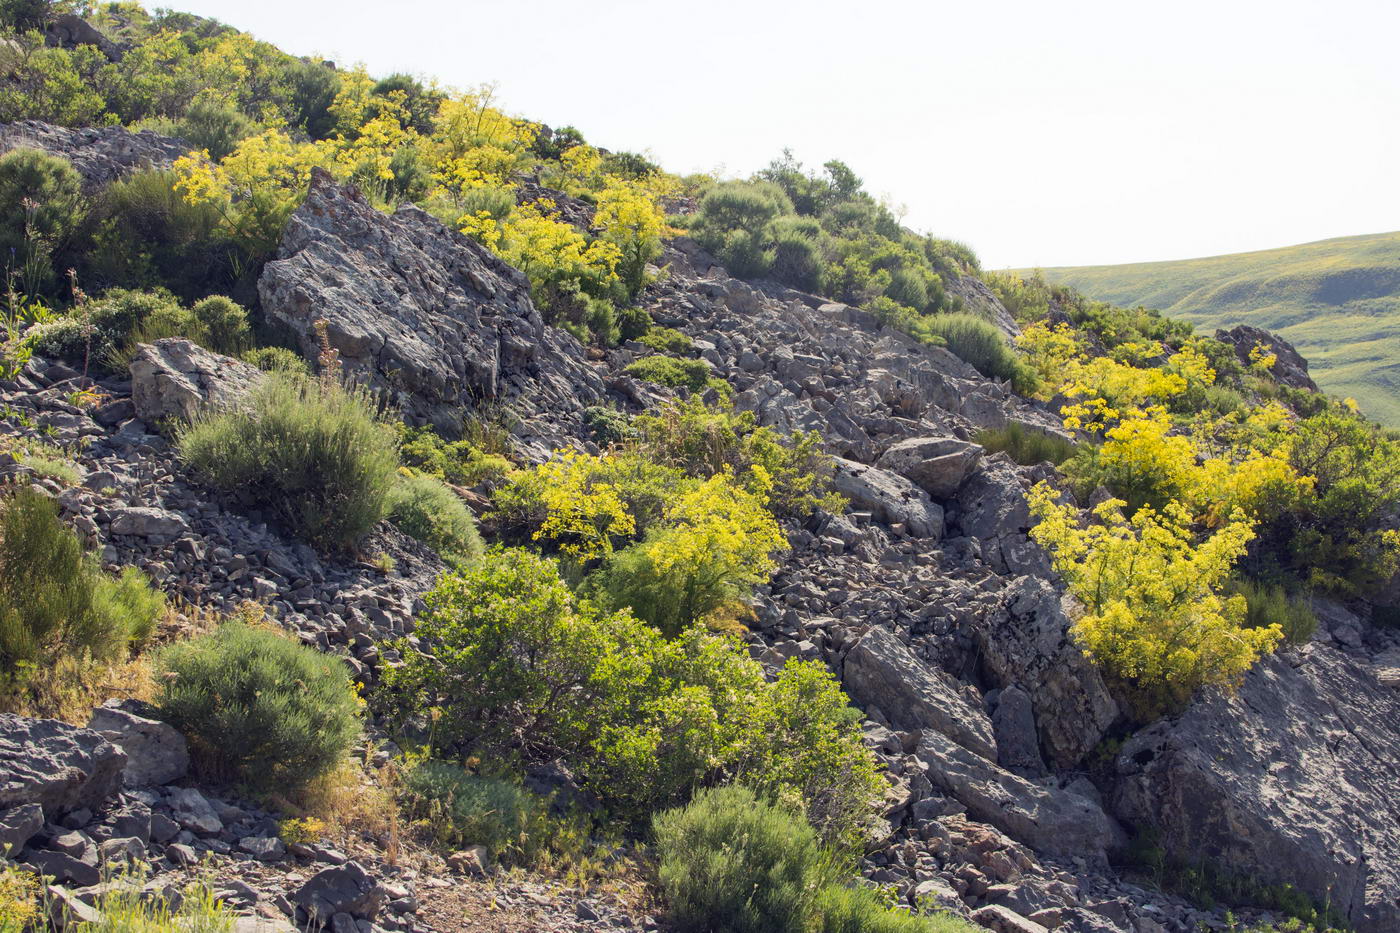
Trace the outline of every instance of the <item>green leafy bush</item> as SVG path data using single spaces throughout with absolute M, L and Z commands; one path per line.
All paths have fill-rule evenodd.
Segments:
M 659 861 L 657 875 L 672 920 L 679 930 L 697 933 L 804 933 L 818 916 L 817 892 L 833 881 L 837 873 L 810 826 L 797 815 L 766 803 L 744 787 L 730 786 L 699 792 L 690 804 L 658 814 L 653 822 Z
M 359 733 L 358 701 L 342 659 L 294 641 L 268 626 L 229 620 L 212 633 L 167 646 L 157 657 L 159 692 L 155 702 L 160 718 L 179 729 L 189 740 L 192 757 L 201 773 L 216 780 L 236 780 L 260 789 L 297 788 L 334 767 L 344 758 Z
M 239 141 L 257 131 L 255 124 L 236 109 L 211 101 L 196 100 L 174 126 L 174 134 L 189 143 L 194 150 L 206 150 L 214 160 L 221 160 L 235 149 Z
M 392 430 L 377 420 L 375 403 L 365 392 L 326 381 L 273 372 L 239 408 L 204 413 L 179 431 L 177 444 L 180 455 L 209 483 L 248 495 L 252 501 L 271 507 L 296 534 L 318 545 L 343 548 L 351 546 L 387 514 L 398 462 Z
M 1032 465 L 1046 461 L 1059 465 L 1072 457 L 1078 446 L 1067 439 L 1030 429 L 1016 422 L 1009 422 L 1006 427 L 998 429 L 987 429 L 977 433 L 974 439 L 990 453 L 1004 452 L 1017 464 Z
M 479 557 L 484 548 L 474 517 L 461 498 L 445 485 L 441 480 L 429 475 L 411 472 L 399 474 L 389 497 L 389 520 L 407 534 L 423 542 L 446 558 L 454 560 L 469 560 Z
M 403 804 L 409 817 L 422 822 L 437 843 L 455 849 L 476 845 L 485 846 L 495 858 L 510 861 L 525 860 L 546 841 L 546 806 L 538 797 L 504 780 L 467 774 L 461 767 L 440 761 L 426 760 L 415 766 L 405 774 Z
M 202 330 L 205 341 L 200 341 L 206 347 L 222 354 L 235 356 L 245 351 L 252 344 L 252 333 L 246 311 L 230 298 L 220 295 L 213 295 L 196 302 L 191 309 L 191 314 Z
M 696 359 L 683 359 L 662 355 L 650 355 L 629 364 L 623 369 L 624 373 L 639 379 L 674 388 L 685 388 L 692 392 L 699 392 L 712 384 L 725 385 L 722 381 L 712 378 L 710 365 L 704 361 Z
M 935 315 L 924 319 L 930 332 L 943 340 L 950 351 L 988 377 L 1010 381 L 1015 390 L 1026 395 L 1035 388 L 1035 376 L 1017 357 L 1002 333 L 992 324 L 974 315 L 960 313 Z
M 403 424 L 400 428 L 399 454 L 406 465 L 454 484 L 469 486 L 499 480 L 507 473 L 511 465 L 509 460 L 498 454 L 487 454 L 469 440 L 447 441 L 429 427 L 411 427 Z
M 256 366 L 263 371 L 274 372 L 283 372 L 305 376 L 310 374 L 310 367 L 306 360 L 293 350 L 277 346 L 268 346 L 246 351 L 240 355 L 242 360 Z
M 1306 597 L 1290 595 L 1281 585 L 1261 583 L 1245 579 L 1236 581 L 1230 588 L 1233 593 L 1245 597 L 1247 604 L 1246 616 L 1243 624 L 1247 628 L 1263 628 L 1276 623 L 1282 627 L 1285 641 L 1292 645 L 1304 644 L 1310 640 L 1316 629 L 1317 619 Z
M 648 333 L 638 339 L 639 342 L 662 354 L 686 354 L 695 350 L 692 340 L 676 329 L 664 328 L 652 328 Z
M 27 675 L 39 666 L 51 667 L 62 658 L 109 661 L 121 659 L 129 648 L 145 643 L 164 608 L 164 598 L 136 568 L 126 568 L 116 580 L 104 574 L 95 559 L 85 552 L 77 535 L 59 520 L 56 503 L 31 489 L 20 489 L 0 505 L 0 685 L 12 689 L 22 687 Z
M 52 259 L 56 251 L 65 245 L 81 220 L 83 204 L 80 176 L 67 160 L 38 150 L 21 148 L 0 156 L 0 251 L 6 266 L 14 272 L 27 293 L 36 294 L 47 288 L 53 280 Z
M 91 366 L 111 364 L 119 358 L 123 349 L 129 351 L 133 340 L 149 322 L 154 321 L 153 332 L 178 331 L 189 322 L 188 313 L 171 294 L 163 290 L 149 291 L 110 289 L 98 299 L 76 309 L 66 317 L 37 328 L 34 350 L 43 356 Z
M 850 886 L 833 884 L 824 888 L 819 895 L 817 909 L 821 916 L 819 933 L 978 933 L 982 928 L 969 923 L 952 914 L 921 916 L 888 907 L 873 889 L 858 883 Z

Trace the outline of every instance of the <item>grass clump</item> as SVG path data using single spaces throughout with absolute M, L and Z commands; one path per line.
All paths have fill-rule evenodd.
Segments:
M 366 391 L 346 388 L 330 380 L 312 380 L 276 372 L 257 388 L 242 407 L 203 414 L 179 433 L 177 443 L 181 457 L 214 486 L 239 491 L 272 508 L 294 533 L 319 546 L 349 548 L 388 513 L 398 462 L 392 431 L 377 420 L 374 402 Z
M 161 718 L 186 734 L 198 770 L 214 780 L 236 780 L 258 789 L 295 788 L 330 770 L 343 758 L 359 732 L 359 703 L 342 660 L 293 641 L 270 627 L 231 620 L 212 633 L 166 647 L 156 660 L 161 684 L 155 704 Z
M 1015 462 L 1022 465 L 1032 465 L 1047 461 L 1059 466 L 1074 455 L 1078 445 L 1066 439 L 1027 428 L 1016 422 L 1009 422 L 1004 428 L 983 430 L 974 437 L 975 442 L 984 447 L 988 453 L 1004 452 Z
M 483 544 L 473 516 L 460 497 L 437 478 L 422 473 L 400 472 L 389 498 L 389 520 L 405 533 L 428 545 L 444 557 L 455 560 L 469 560 L 481 556 Z
M 858 883 L 850 886 L 830 885 L 821 891 L 818 901 L 818 909 L 821 915 L 820 933 L 975 933 L 982 929 L 952 914 L 919 915 L 889 907 L 875 890 Z
M 117 579 L 103 573 L 94 557 L 85 551 L 77 535 L 60 521 L 56 504 L 42 494 L 23 488 L 0 504 L 0 629 L 0 691 L 19 691 L 38 670 L 52 668 L 62 660 L 113 662 L 123 659 L 130 648 L 147 640 L 164 608 L 164 598 L 136 568 L 126 568 Z
M 240 359 L 267 372 L 285 372 L 302 375 L 310 375 L 310 368 L 305 359 L 295 352 L 284 347 L 268 346 L 242 352 Z
M 1286 643 L 1299 646 L 1310 640 L 1316 629 L 1318 620 L 1305 596 L 1291 594 L 1281 585 L 1262 583 L 1243 578 L 1231 586 L 1232 593 L 1245 597 L 1247 605 L 1244 626 L 1251 629 L 1264 628 L 1276 622 L 1282 629 Z
M 975 315 L 966 313 L 952 313 L 924 317 L 923 322 L 930 334 L 941 339 L 948 350 L 989 378 L 1002 379 L 1010 382 L 1014 390 L 1022 394 L 1028 394 L 1036 388 L 1036 378 L 1032 371 L 1017 357 L 1004 336 L 995 326 Z

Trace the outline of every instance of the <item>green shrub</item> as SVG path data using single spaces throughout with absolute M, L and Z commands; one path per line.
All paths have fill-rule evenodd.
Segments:
M 601 406 L 590 406 L 583 411 L 583 421 L 595 443 L 606 446 L 620 443 L 635 435 L 630 419 L 626 413 L 613 408 Z
M 310 367 L 306 360 L 293 350 L 277 346 L 268 346 L 246 351 L 241 356 L 242 360 L 268 372 L 284 372 L 304 376 L 310 374 Z
M 73 311 L 69 316 L 37 329 L 34 350 L 42 356 L 95 367 L 113 364 L 124 354 L 129 355 L 131 346 L 148 322 L 153 321 L 152 331 L 165 336 L 177 336 L 180 329 L 190 326 L 192 319 L 171 294 L 162 290 L 150 291 L 110 289 L 98 299 Z
M 33 295 L 47 288 L 53 280 L 52 259 L 56 251 L 65 245 L 80 221 L 82 208 L 81 177 L 67 160 L 38 150 L 21 148 L 0 156 L 0 252 L 6 267 L 13 271 L 26 292 Z
M 411 427 L 404 425 L 400 427 L 400 455 L 406 465 L 451 483 L 468 486 L 498 481 L 509 471 L 511 464 L 506 458 L 497 454 L 485 453 L 469 440 L 447 441 L 429 427 Z
M 769 273 L 779 282 L 801 290 L 812 291 L 819 287 L 823 261 L 822 246 L 823 232 L 819 223 L 812 219 L 793 216 L 775 218 L 767 227 L 767 235 L 771 243 L 772 258 Z
M 198 301 L 191 309 L 192 316 L 200 323 L 206 335 L 206 347 L 222 354 L 236 356 L 246 350 L 252 344 L 252 333 L 246 311 L 231 299 L 221 295 L 213 295 Z
M 194 762 L 202 774 L 215 780 L 237 780 L 259 789 L 297 788 L 334 767 L 342 760 L 359 733 L 358 702 L 343 660 L 294 641 L 268 626 L 229 620 L 214 632 L 166 647 L 157 658 L 159 692 L 155 702 L 159 717 L 186 734 Z
M 1229 589 L 1235 594 L 1244 596 L 1247 602 L 1247 613 L 1243 625 L 1248 628 L 1263 628 L 1275 623 L 1282 627 L 1286 643 L 1299 646 L 1309 641 L 1316 629 L 1317 619 L 1306 596 L 1290 595 L 1282 586 L 1243 579 L 1233 583 Z
M 917 915 L 888 906 L 874 890 L 859 883 L 848 885 L 830 884 L 819 894 L 817 910 L 821 916 L 819 933 L 978 933 L 982 928 L 951 914 Z
M 28 488 L 19 490 L 2 503 L 0 514 L 0 678 L 8 688 L 18 688 L 37 666 L 52 666 L 62 658 L 105 661 L 119 660 L 129 648 L 147 640 L 164 608 L 164 599 L 136 568 L 126 568 L 116 580 L 103 574 L 96 560 L 85 552 L 76 534 L 60 521 L 55 502 Z
M 436 477 L 419 473 L 399 473 L 389 498 L 389 520 L 405 533 L 428 545 L 444 557 L 454 560 L 470 560 L 481 556 L 483 545 L 474 517 L 461 498 Z
M 801 817 L 762 801 L 746 788 L 732 786 L 698 792 L 691 804 L 656 815 L 653 824 L 659 861 L 656 875 L 677 929 L 697 933 L 805 933 L 818 914 L 817 893 L 836 876 L 833 866 L 819 846 L 814 832 Z
M 179 431 L 177 444 L 180 455 L 207 481 L 224 489 L 238 490 L 259 504 L 271 507 L 296 534 L 318 545 L 348 548 L 386 515 L 398 463 L 392 431 L 377 420 L 374 401 L 365 392 L 326 382 L 274 372 L 236 409 L 205 412 Z
M 1064 438 L 1027 428 L 1016 422 L 1009 422 L 1005 428 L 982 430 L 973 439 L 985 448 L 988 453 L 1004 452 L 1015 462 L 1022 465 L 1032 465 L 1046 461 L 1059 465 L 1074 455 L 1078 445 Z
M 639 379 L 674 388 L 685 388 L 692 392 L 700 392 L 713 382 L 709 364 L 700 359 L 683 359 L 662 355 L 651 355 L 632 362 L 623 369 L 624 373 Z
M 615 317 L 618 328 L 618 340 L 625 340 L 638 339 L 648 333 L 652 325 L 652 320 L 649 312 L 637 307 L 627 307 L 617 311 Z
M 693 352 L 694 348 L 693 341 L 679 330 L 664 328 L 652 328 L 648 333 L 637 340 L 658 353 L 667 354 L 687 354 Z
M 220 215 L 217 205 L 207 202 L 191 205 L 175 187 L 176 173 L 168 170 L 151 170 L 117 179 L 101 191 L 84 227 L 91 246 L 85 250 L 80 267 L 89 281 L 133 287 L 167 286 L 187 299 L 224 287 L 234 278 L 229 262 L 229 251 L 219 231 Z
M 510 861 L 524 860 L 543 843 L 546 808 L 538 797 L 504 780 L 467 774 L 462 768 L 445 762 L 429 760 L 416 765 L 405 775 L 403 802 L 409 818 L 422 821 L 437 844 L 456 849 L 477 845 L 485 846 L 495 858 Z
M 941 338 L 950 351 L 988 377 L 1010 381 L 1016 391 L 1026 394 L 1035 388 L 1035 376 L 1017 357 L 1004 336 L 994 325 L 972 314 L 959 313 L 934 315 L 924 319 L 931 333 Z
M 241 140 L 257 131 L 256 125 L 236 109 L 211 101 L 195 101 L 186 111 L 175 127 L 175 134 L 188 143 L 193 150 L 206 150 L 214 161 L 219 161 L 232 152 Z

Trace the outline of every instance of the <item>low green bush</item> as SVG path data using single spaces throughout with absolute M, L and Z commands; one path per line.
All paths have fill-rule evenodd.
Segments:
M 219 161 L 233 151 L 241 140 L 257 131 L 256 125 L 236 109 L 211 101 L 195 101 L 185 112 L 174 128 L 175 134 L 188 143 L 193 150 L 206 150 L 214 161 Z
M 359 702 L 342 659 L 294 641 L 269 626 L 229 620 L 212 633 L 167 646 L 156 658 L 158 693 L 155 703 L 159 717 L 186 735 L 194 762 L 202 775 L 215 780 L 236 780 L 258 789 L 297 788 L 337 766 L 359 734 Z
M 441 761 L 427 760 L 413 767 L 405 774 L 402 801 L 408 817 L 422 822 L 435 842 L 443 846 L 459 850 L 475 844 L 485 846 L 496 859 L 508 862 L 525 861 L 545 842 L 546 807 L 540 798 L 505 780 L 468 774 L 461 767 Z
M 1310 640 L 1316 629 L 1318 621 L 1306 596 L 1289 594 L 1281 585 L 1264 583 L 1243 579 L 1233 583 L 1230 588 L 1233 593 L 1246 597 L 1247 610 L 1244 625 L 1249 628 L 1262 628 L 1275 623 L 1282 627 L 1286 643 L 1294 645 L 1304 644 Z
M 1032 465 L 1046 461 L 1059 465 L 1072 457 L 1079 446 L 1069 440 L 1027 428 L 1016 422 L 1009 422 L 1005 428 L 983 430 L 975 435 L 974 440 L 990 453 L 1004 452 L 1015 462 L 1022 465 Z
M 110 289 L 99 298 L 73 310 L 68 316 L 36 329 L 34 351 L 42 356 L 91 367 L 110 366 L 131 343 L 148 321 L 165 322 L 184 322 L 188 316 L 175 297 L 164 290 L 146 291 L 126 289 Z M 178 331 L 180 326 L 160 323 L 160 328 Z
M 710 364 L 698 359 L 683 359 L 659 354 L 644 357 L 629 364 L 623 369 L 624 373 L 639 379 L 674 388 L 684 388 L 694 392 L 700 392 L 715 382 L 724 383 L 712 378 Z
M 294 533 L 319 546 L 348 548 L 387 514 L 399 462 L 392 430 L 376 418 L 376 404 L 366 392 L 326 381 L 273 372 L 239 408 L 203 413 L 177 433 L 179 455 L 205 480 L 222 488 L 239 491 L 258 503 L 272 508 Z
M 47 289 L 53 282 L 52 257 L 64 245 L 77 227 L 82 215 L 81 177 L 67 160 L 35 149 L 19 148 L 0 157 L 0 250 L 5 266 L 13 271 L 20 286 L 32 296 Z
M 503 477 L 511 467 L 510 461 L 499 454 L 487 454 L 469 440 L 447 441 L 430 428 L 401 425 L 399 429 L 399 453 L 405 465 L 451 483 L 466 486 L 495 482 Z
M 273 372 L 284 372 L 302 375 L 310 375 L 310 367 L 306 360 L 297 353 L 284 347 L 268 346 L 245 351 L 240 358 L 264 371 Z
M 103 573 L 94 557 L 85 552 L 76 534 L 59 520 L 57 505 L 47 497 L 30 489 L 20 489 L 0 504 L 0 687 L 17 690 L 37 667 L 51 667 L 61 659 L 109 661 L 121 659 L 128 649 L 147 640 L 164 608 L 164 598 L 136 568 L 127 568 L 115 580 Z
M 653 328 L 645 335 L 637 338 L 639 342 L 662 354 L 688 354 L 694 350 L 694 345 L 692 339 L 681 332 L 672 328 L 660 327 Z
M 484 549 L 473 515 L 461 498 L 436 477 L 420 473 L 399 473 L 389 498 L 388 519 L 405 533 L 423 542 L 449 560 L 468 560 L 478 558 Z
M 975 368 L 985 376 L 1009 381 L 1016 391 L 1027 394 L 1035 389 L 1035 377 L 1031 370 L 1017 357 L 1004 336 L 994 325 L 971 313 L 927 315 L 923 320 L 932 334 L 942 339 L 949 351 Z
M 657 876 L 673 922 L 684 933 L 805 933 L 818 915 L 818 893 L 837 876 L 835 867 L 818 843 L 814 831 L 800 816 L 765 802 L 744 787 L 732 786 L 700 791 L 688 805 L 658 814 L 653 822 L 658 858 Z

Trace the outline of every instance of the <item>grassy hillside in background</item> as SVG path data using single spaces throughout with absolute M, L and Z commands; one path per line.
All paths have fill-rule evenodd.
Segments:
M 1400 232 L 1325 240 L 1291 247 L 1197 259 L 1119 265 L 1047 268 L 1041 271 L 1048 282 L 1070 285 L 1091 297 L 1124 306 L 1145 305 L 1191 322 L 1204 332 L 1245 322 L 1281 334 L 1309 360 L 1315 381 L 1330 394 L 1354 397 L 1368 415 L 1391 426 L 1400 426 Z

